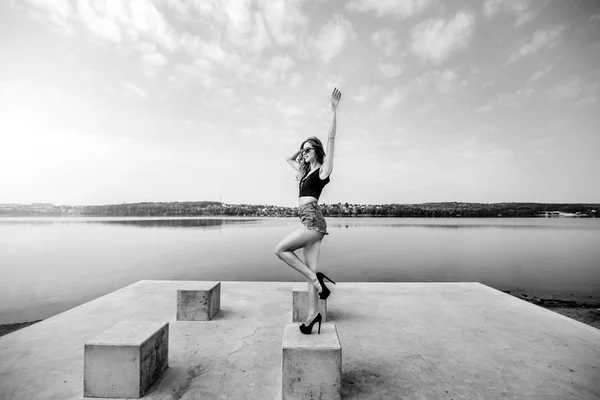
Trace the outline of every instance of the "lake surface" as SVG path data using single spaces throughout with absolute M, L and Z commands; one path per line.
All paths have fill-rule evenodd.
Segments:
M 228 217 L 158 218 L 120 218 L 0 218 L 0 324 L 20 322 L 46 318 L 140 280 L 303 281 L 304 277 L 275 256 L 274 249 L 277 243 L 300 223 L 298 218 L 232 218 Z M 575 296 L 597 301 L 600 296 L 600 219 L 538 218 L 496 219 L 450 218 L 327 218 L 330 235 L 323 239 L 320 256 L 320 268 L 336 281 L 397 282 L 480 282 L 499 290 L 518 290 L 537 295 L 569 298 Z M 304 258 L 300 249 L 295 253 Z

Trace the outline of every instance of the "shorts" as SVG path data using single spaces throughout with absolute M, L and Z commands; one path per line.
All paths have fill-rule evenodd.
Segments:
M 313 202 L 299 208 L 299 217 L 302 224 L 309 228 L 317 231 L 326 235 L 328 235 L 327 229 L 327 225 L 324 217 L 319 206 L 316 202 Z

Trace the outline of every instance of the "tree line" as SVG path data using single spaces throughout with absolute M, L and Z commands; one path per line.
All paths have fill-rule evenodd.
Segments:
M 596 211 L 600 208 L 600 204 L 529 203 L 479 203 L 441 202 L 439 203 L 404 204 L 361 205 L 345 203 L 329 204 L 324 203 L 320 205 L 324 215 L 331 217 L 341 216 L 348 217 L 356 216 L 393 217 L 441 217 L 496 218 L 500 217 L 513 218 L 538 217 L 544 212 L 566 213 L 584 217 L 596 218 Z M 297 216 L 298 211 L 297 207 L 284 207 L 272 205 L 231 204 L 209 201 L 198 202 L 151 202 L 94 206 L 85 206 L 82 215 L 87 216 L 275 216 Z

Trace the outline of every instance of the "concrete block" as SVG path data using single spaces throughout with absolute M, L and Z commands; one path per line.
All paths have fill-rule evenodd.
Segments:
M 299 322 L 304 323 L 308 315 L 308 286 L 307 282 L 302 284 L 298 284 L 293 287 L 293 294 L 292 298 L 293 302 L 292 313 L 292 322 Z M 327 300 L 318 299 L 318 311 L 322 314 L 323 322 L 327 322 Z
M 140 398 L 145 394 L 168 366 L 169 326 L 168 322 L 146 322 L 122 321 L 84 344 L 84 396 L 100 398 Z
M 287 324 L 285 328 L 282 347 L 282 400 L 318 399 L 325 400 L 341 400 L 342 368 L 342 350 L 335 324 L 327 323 L 321 325 L 321 334 L 315 333 L 317 328 L 313 327 L 313 335 L 304 335 L 299 330 L 299 324 Z
M 188 284 L 185 290 L 177 290 L 177 314 L 176 319 L 179 321 L 210 321 L 220 310 L 220 302 L 221 286 L 220 282 L 199 282 L 191 288 Z

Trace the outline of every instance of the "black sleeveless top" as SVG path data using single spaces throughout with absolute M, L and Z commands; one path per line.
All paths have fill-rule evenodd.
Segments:
M 314 197 L 318 199 L 325 185 L 330 182 L 329 176 L 325 180 L 321 180 L 319 176 L 320 167 L 311 173 L 310 173 L 300 181 L 299 187 L 300 191 L 299 193 L 299 197 L 304 196 L 310 196 Z

